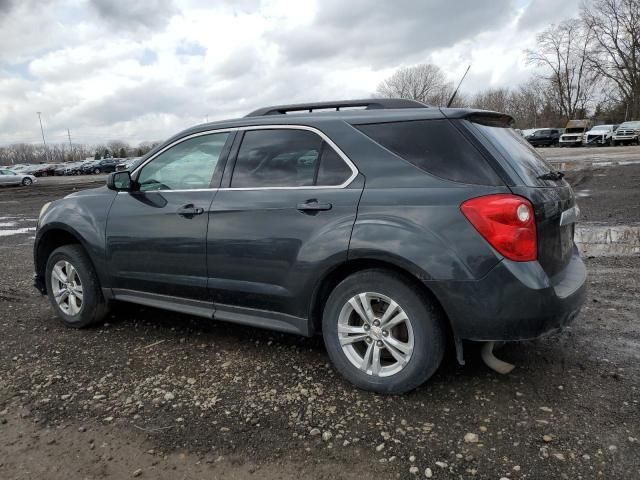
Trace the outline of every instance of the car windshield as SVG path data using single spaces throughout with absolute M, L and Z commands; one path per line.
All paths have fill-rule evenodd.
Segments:
M 602 126 L 597 126 L 592 129 L 594 130 L 610 130 L 611 128 L 611 126 L 609 125 L 600 125 Z
M 527 186 L 537 186 L 546 185 L 545 181 L 538 178 L 538 177 L 554 170 L 537 152 L 532 146 L 511 128 L 474 123 L 474 124 L 489 141 L 502 155 L 517 172 Z

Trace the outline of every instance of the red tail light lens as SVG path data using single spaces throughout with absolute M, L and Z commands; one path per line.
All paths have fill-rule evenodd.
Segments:
M 510 194 L 497 194 L 478 197 L 465 201 L 460 207 L 463 214 L 490 245 L 506 258 L 515 261 L 532 261 L 537 259 L 537 246 L 536 227 L 533 208 L 530 202 L 525 198 Z

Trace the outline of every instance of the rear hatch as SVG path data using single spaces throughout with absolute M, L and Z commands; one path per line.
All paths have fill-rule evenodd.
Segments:
M 509 126 L 509 117 L 472 116 L 468 118 L 471 128 L 477 132 L 479 139 L 503 169 L 506 181 L 513 193 L 527 198 L 533 204 L 536 222 L 538 250 L 538 260 L 549 277 L 564 269 L 571 259 L 574 243 L 573 239 L 577 212 L 573 191 L 567 182 L 537 152 L 526 140 Z

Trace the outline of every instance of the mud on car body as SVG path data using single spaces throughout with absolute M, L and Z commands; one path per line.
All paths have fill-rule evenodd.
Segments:
M 36 287 L 48 296 L 58 316 L 70 327 L 84 327 L 103 320 L 113 299 L 302 335 L 323 334 L 328 353 L 338 371 L 357 387 L 380 392 L 405 392 L 425 382 L 439 368 L 447 343 L 453 345 L 461 362 L 463 340 L 491 342 L 532 339 L 564 326 L 574 318 L 584 301 L 586 272 L 572 238 L 578 209 L 571 188 L 510 125 L 511 118 L 500 113 L 463 109 L 441 109 L 406 100 L 372 99 L 341 102 L 268 107 L 236 120 L 199 125 L 174 136 L 141 159 L 131 171 L 112 172 L 105 187 L 82 191 L 42 207 L 34 247 Z

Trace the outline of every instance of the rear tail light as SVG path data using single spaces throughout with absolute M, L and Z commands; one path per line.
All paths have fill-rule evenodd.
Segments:
M 515 261 L 532 261 L 537 259 L 537 248 L 536 229 L 533 208 L 530 202 L 525 198 L 510 194 L 494 194 L 475 198 L 465 201 L 460 207 L 463 214 L 490 245 L 506 258 Z

